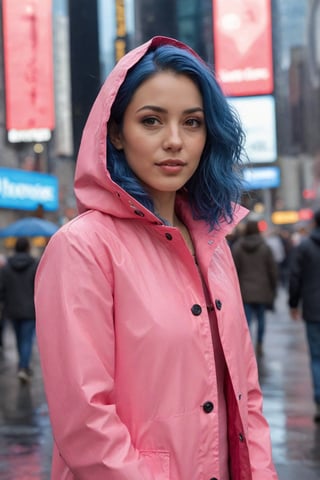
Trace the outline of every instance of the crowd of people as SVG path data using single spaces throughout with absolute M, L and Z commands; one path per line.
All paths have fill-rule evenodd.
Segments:
M 312 381 L 315 410 L 314 419 L 316 423 L 320 422 L 320 257 L 320 209 L 315 209 L 313 219 L 308 224 L 296 225 L 294 229 L 274 228 L 262 232 L 258 221 L 251 220 L 244 222 L 236 235 L 231 236 L 230 245 L 239 279 L 242 297 L 249 327 L 252 327 L 252 315 L 257 322 L 256 335 L 256 352 L 258 358 L 263 354 L 263 343 L 266 325 L 266 310 L 274 310 L 274 302 L 279 288 L 285 288 L 289 312 L 293 320 L 304 320 L 306 338 L 310 359 L 310 369 Z

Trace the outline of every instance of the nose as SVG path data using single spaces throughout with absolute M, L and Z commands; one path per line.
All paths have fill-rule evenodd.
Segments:
M 178 125 L 174 124 L 170 124 L 172 125 L 168 125 L 167 130 L 166 128 L 165 133 L 163 145 L 165 150 L 179 151 L 182 147 L 182 139 L 180 130 Z

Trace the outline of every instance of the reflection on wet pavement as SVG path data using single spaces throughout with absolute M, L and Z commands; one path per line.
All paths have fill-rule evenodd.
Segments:
M 316 425 L 313 421 L 314 407 L 313 402 L 307 350 L 304 335 L 303 323 L 292 321 L 288 315 L 285 292 L 281 291 L 278 295 L 275 313 L 268 313 L 264 353 L 258 363 L 261 386 L 264 393 L 264 411 L 271 429 L 274 459 L 280 480 L 320 480 L 320 424 Z M 31 385 L 21 385 L 16 377 L 16 359 L 12 333 L 9 324 L 6 333 L 6 349 L 0 361 L 0 480 L 49 480 L 52 442 L 50 426 L 36 347 L 34 353 L 34 376 Z
M 47 406 L 42 386 L 42 381 L 35 347 L 34 376 L 31 386 L 20 384 L 16 377 L 16 359 L 12 334 L 9 324 L 5 337 L 6 343 L 5 351 L 0 360 L 0 383 L 1 387 L 0 410 L 0 480 L 48 480 L 50 476 L 50 462 L 52 441 Z
M 289 317 L 286 302 L 286 295 L 284 291 L 279 291 L 277 300 L 275 313 L 268 313 L 267 328 L 265 346 L 265 354 L 258 363 L 261 385 L 264 395 L 264 411 L 270 425 L 272 438 L 274 461 L 276 465 L 280 480 L 320 480 L 320 425 L 313 422 L 314 407 L 309 366 L 309 360 L 305 338 L 304 326 L 302 322 L 295 322 Z

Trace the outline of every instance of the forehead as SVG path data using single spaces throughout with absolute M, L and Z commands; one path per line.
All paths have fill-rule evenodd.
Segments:
M 135 92 L 130 103 L 137 104 L 146 102 L 159 105 L 168 103 L 172 105 L 182 105 L 187 109 L 186 105 L 193 107 L 198 106 L 202 106 L 202 95 L 196 83 L 187 75 L 174 72 L 169 70 L 169 71 L 158 72 L 153 75 L 142 83 Z

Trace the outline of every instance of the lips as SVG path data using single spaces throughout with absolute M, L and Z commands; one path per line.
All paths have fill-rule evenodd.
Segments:
M 168 159 L 170 160 L 165 160 L 161 162 L 156 163 L 156 165 L 160 166 L 177 167 L 185 166 L 186 164 L 186 163 L 180 160 Z

